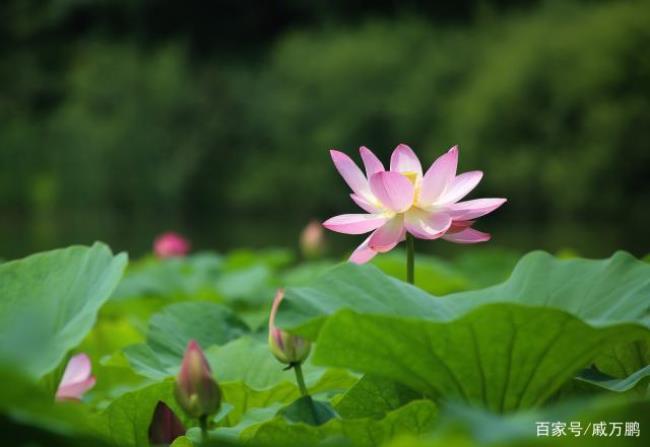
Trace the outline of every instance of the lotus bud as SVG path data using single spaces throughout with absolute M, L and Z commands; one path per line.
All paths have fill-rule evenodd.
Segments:
M 178 403 L 189 416 L 195 418 L 201 418 L 216 413 L 220 407 L 221 399 L 221 392 L 219 387 L 212 375 L 210 367 L 201 349 L 196 341 L 191 340 L 188 344 L 175 385 L 175 397 Z
M 324 247 L 324 233 L 323 228 L 318 221 L 313 220 L 302 230 L 300 237 L 300 246 L 302 254 L 306 258 L 317 258 L 322 254 Z
M 72 357 L 67 364 L 62 378 L 56 393 L 56 400 L 60 401 L 71 400 L 81 400 L 85 392 L 92 388 L 95 384 L 95 378 L 92 374 L 92 368 L 90 358 L 83 352 Z
M 167 232 L 157 237 L 154 243 L 154 252 L 158 258 L 183 257 L 190 251 L 191 246 L 189 241 L 179 234 L 172 232 Z
M 150 445 L 158 447 L 161 446 L 168 446 L 172 444 L 176 438 L 183 436 L 186 432 L 185 427 L 173 411 L 162 401 L 158 401 L 149 428 L 149 439 Z
M 275 326 L 275 318 L 280 304 L 284 296 L 284 289 L 279 289 L 276 294 L 272 307 L 269 323 L 269 344 L 271 351 L 280 362 L 291 365 L 297 363 L 302 363 L 308 356 L 310 352 L 311 346 L 310 342 L 299 336 L 290 334 L 280 329 Z

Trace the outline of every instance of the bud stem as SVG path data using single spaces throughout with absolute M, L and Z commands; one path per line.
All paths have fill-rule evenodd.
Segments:
M 208 415 L 204 415 L 199 417 L 199 423 L 201 431 L 201 439 L 202 445 L 206 443 L 208 439 Z
M 300 390 L 303 397 L 307 399 L 312 415 L 313 421 L 318 422 L 319 418 L 315 405 L 311 397 L 308 392 L 307 388 L 305 384 L 301 364 L 300 362 L 295 362 L 290 364 L 290 367 L 293 367 L 296 375 L 296 379 Z
M 300 362 L 296 362 L 292 364 L 292 365 L 295 372 L 297 383 L 303 397 L 304 396 L 309 396 L 308 391 L 305 384 L 301 364 Z
M 412 235 L 407 232 L 406 236 L 407 254 L 407 282 L 414 285 L 414 260 L 415 254 L 414 239 Z

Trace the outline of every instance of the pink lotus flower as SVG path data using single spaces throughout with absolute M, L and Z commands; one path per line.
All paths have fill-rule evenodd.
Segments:
M 347 214 L 333 217 L 322 224 L 334 232 L 353 234 L 373 233 L 351 254 L 350 261 L 364 264 L 377 254 L 389 251 L 405 238 L 407 232 L 419 239 L 443 239 L 458 243 L 473 243 L 484 242 L 490 239 L 490 235 L 471 228 L 475 219 L 493 211 L 507 201 L 502 198 L 477 199 L 459 202 L 478 185 L 483 175 L 482 171 L 471 171 L 456 176 L 459 149 L 455 146 L 438 158 L 424 174 L 419 160 L 410 147 L 400 143 L 391 155 L 390 170 L 386 171 L 380 160 L 367 147 L 361 147 L 360 152 L 366 173 L 362 172 L 352 159 L 340 151 L 332 150 L 331 155 L 337 169 L 352 190 L 351 199 L 368 214 Z
M 86 392 L 94 386 L 96 381 L 95 377 L 91 375 L 91 362 L 89 358 L 86 354 L 82 353 L 76 355 L 71 358 L 66 366 L 64 373 L 56 393 L 56 400 L 62 401 L 67 400 L 80 400 Z
M 284 297 L 284 289 L 279 289 L 276 294 L 272 307 L 269 322 L 269 344 L 271 351 L 280 362 L 287 364 L 292 364 L 301 363 L 309 356 L 311 345 L 309 341 L 299 336 L 290 334 L 280 329 L 275 326 L 275 318 L 281 302 Z
M 217 412 L 221 403 L 221 392 L 219 387 L 212 375 L 211 369 L 199 345 L 195 340 L 191 340 L 188 344 L 182 362 L 175 386 L 175 397 L 180 407 L 191 417 L 198 418 L 213 414 Z
M 189 241 L 179 234 L 172 232 L 168 232 L 157 237 L 154 243 L 154 251 L 158 258 L 180 257 L 185 256 L 189 251 L 191 246 Z

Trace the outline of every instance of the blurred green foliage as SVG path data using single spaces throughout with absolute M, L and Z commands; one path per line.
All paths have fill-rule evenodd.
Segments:
M 169 227 L 184 221 L 186 226 L 243 217 L 278 219 L 291 223 L 351 210 L 344 185 L 330 163 L 327 150 L 333 146 L 350 153 L 365 144 L 386 158 L 397 142 L 412 144 L 426 164 L 454 143 L 462 146 L 461 169 L 482 169 L 487 173 L 479 194 L 509 197 L 509 205 L 496 220 L 567 223 L 612 223 L 611 234 L 625 233 L 648 220 L 650 161 L 650 5 L 646 2 L 537 2 L 524 7 L 504 7 L 502 2 L 462 3 L 469 12 L 426 10 L 424 15 L 408 1 L 402 9 L 386 14 L 386 8 L 368 11 L 335 3 L 328 15 L 320 1 L 307 8 L 288 1 L 283 25 L 267 31 L 273 16 L 253 18 L 237 7 L 230 26 L 226 17 L 215 13 L 213 31 L 200 8 L 172 15 L 180 7 L 161 2 L 157 9 L 148 2 L 118 2 L 91 7 L 84 2 L 51 1 L 39 9 L 34 2 L 9 1 L 0 8 L 2 23 L 0 117 L 0 213 L 16 220 L 35 219 L 43 223 L 33 231 L 46 245 L 61 236 L 56 223 L 78 215 L 78 226 L 102 228 L 98 222 L 120 220 L 126 228 L 149 218 Z M 638 253 L 648 252 L 650 240 L 608 235 L 620 245 Z

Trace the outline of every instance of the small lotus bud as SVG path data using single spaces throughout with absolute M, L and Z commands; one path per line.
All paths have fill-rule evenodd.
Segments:
M 167 232 L 157 237 L 154 243 L 154 252 L 158 258 L 183 257 L 190 251 L 190 242 L 182 236 L 173 232 Z
M 324 247 L 324 233 L 322 225 L 318 221 L 312 220 L 303 230 L 300 236 L 300 246 L 302 254 L 306 258 L 317 258 L 322 254 Z
M 85 392 L 92 388 L 95 384 L 95 377 L 92 376 L 91 369 L 92 368 L 90 358 L 83 352 L 72 357 L 67 364 L 62 378 L 56 393 L 56 400 L 60 401 L 71 400 L 81 400 Z
M 297 363 L 302 363 L 308 356 L 310 352 L 311 346 L 310 342 L 299 336 L 290 334 L 280 329 L 275 326 L 275 318 L 280 304 L 284 296 L 284 289 L 279 289 L 276 294 L 272 307 L 269 323 L 269 344 L 271 351 L 280 362 L 288 364 Z
M 171 445 L 177 437 L 183 436 L 186 432 L 185 427 L 173 411 L 162 401 L 158 401 L 149 428 L 149 439 L 150 445 L 158 447 Z
M 212 375 L 210 367 L 201 349 L 196 341 L 191 340 L 188 344 L 175 385 L 175 396 L 178 403 L 190 417 L 197 418 L 210 415 L 217 412 L 220 406 L 221 400 L 221 392 L 219 387 Z

